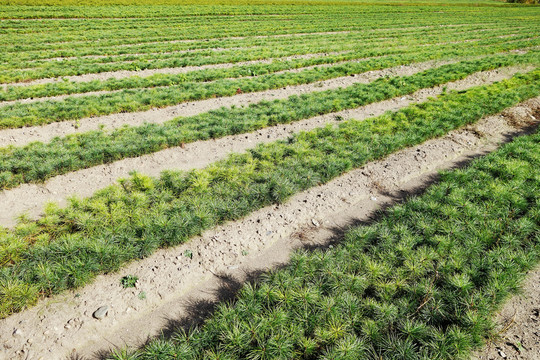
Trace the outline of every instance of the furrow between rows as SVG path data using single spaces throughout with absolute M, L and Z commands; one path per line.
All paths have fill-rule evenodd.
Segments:
M 39 217 L 44 205 L 51 201 L 64 205 L 70 196 L 88 197 L 96 191 L 116 182 L 118 178 L 127 177 L 133 170 L 150 175 L 157 175 L 164 170 L 173 169 L 189 170 L 195 168 L 202 168 L 213 162 L 224 158 L 232 152 L 241 152 L 252 147 L 257 143 L 266 143 L 285 138 L 295 132 L 312 129 L 351 118 L 360 119 L 379 115 L 389 110 L 397 110 L 415 102 L 423 101 L 446 90 L 463 90 L 477 85 L 493 83 L 510 77 L 516 73 L 527 69 L 520 67 L 512 67 L 504 69 L 500 69 L 476 73 L 462 80 L 428 89 L 423 89 L 411 95 L 384 101 L 355 109 L 332 113 L 288 124 L 269 127 L 250 133 L 225 137 L 214 140 L 193 142 L 180 147 L 172 148 L 136 158 L 123 159 L 110 164 L 97 166 L 54 177 L 43 184 L 25 184 L 10 190 L 5 190 L 0 193 L 0 202 L 4 205 L 0 211 L 0 225 L 13 226 L 15 222 L 14 216 L 24 212 L 33 217 Z M 404 71 L 422 71 L 417 68 L 410 68 Z M 228 100 L 227 105 L 234 105 Z
M 352 76 L 340 77 L 308 84 L 290 86 L 280 89 L 269 90 L 251 93 L 243 93 L 228 97 L 215 98 L 197 101 L 187 102 L 172 106 L 144 111 L 136 112 L 115 114 L 81 119 L 75 122 L 69 121 L 54 123 L 42 126 L 37 126 L 14 129 L 0 130 L 0 147 L 11 145 L 21 146 L 34 141 L 48 142 L 55 137 L 96 130 L 104 126 L 107 129 L 115 129 L 126 125 L 137 126 L 147 123 L 161 124 L 180 116 L 191 116 L 223 107 L 244 106 L 266 100 L 286 99 L 290 96 L 345 87 L 358 83 L 368 83 L 378 78 L 389 76 L 408 76 L 438 66 L 457 62 L 457 59 L 452 61 L 432 61 L 372 71 Z
M 7 333 L 18 328 L 25 337 L 9 339 L 2 355 L 16 359 L 18 350 L 36 357 L 94 356 L 98 351 L 107 351 L 115 347 L 141 346 L 148 337 L 159 335 L 160 331 L 175 322 L 195 315 L 191 304 L 212 303 L 219 300 L 217 290 L 225 285 L 238 285 L 247 280 L 246 275 L 255 271 L 266 271 L 287 262 L 290 254 L 296 248 L 318 246 L 335 240 L 336 230 L 344 231 L 353 222 L 369 220 L 375 211 L 404 197 L 403 193 L 426 187 L 439 169 L 453 167 L 475 156 L 494 150 L 502 140 L 518 135 L 522 128 L 512 126 L 521 120 L 525 123 L 531 121 L 527 117 L 532 111 L 540 109 L 540 97 L 505 111 L 502 115 L 488 117 L 469 127 L 453 131 L 445 136 L 395 153 L 380 161 L 371 162 L 328 183 L 295 195 L 284 204 L 265 207 L 238 221 L 228 223 L 206 232 L 184 245 L 160 251 L 145 259 L 131 264 L 118 273 L 98 277 L 92 284 L 73 293 L 65 294 L 40 301 L 37 306 L 0 321 L 0 332 Z M 130 274 L 136 274 L 140 279 L 135 290 L 122 289 L 118 284 L 121 277 Z M 94 309 L 105 304 L 109 305 L 109 315 L 98 323 L 90 317 Z M 142 291 L 147 295 L 143 302 L 135 295 Z M 186 250 L 193 256 L 185 257 Z

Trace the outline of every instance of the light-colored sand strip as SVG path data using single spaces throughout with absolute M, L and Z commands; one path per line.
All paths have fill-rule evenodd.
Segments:
M 224 289 L 235 290 L 251 271 L 264 271 L 286 262 L 293 248 L 326 244 L 340 236 L 352 223 L 369 220 L 369 216 L 382 206 L 394 203 L 397 198 L 403 198 L 403 191 L 409 191 L 426 186 L 439 169 L 451 167 L 474 156 L 493 150 L 504 137 L 516 135 L 519 130 L 509 125 L 530 122 L 532 117 L 531 108 L 540 109 L 540 97 L 506 112 L 509 116 L 493 116 L 482 120 L 474 126 L 452 132 L 445 136 L 396 153 L 383 160 L 370 163 L 360 169 L 352 171 L 328 183 L 297 194 L 284 204 L 269 206 L 253 213 L 238 221 L 228 223 L 211 230 L 181 246 L 157 252 L 149 258 L 130 264 L 117 273 L 99 277 L 88 287 L 40 301 L 34 308 L 0 321 L 0 333 L 5 334 L 4 349 L 0 349 L 0 354 L 10 359 L 59 359 L 66 356 L 83 356 L 87 359 L 96 358 L 96 352 L 116 347 L 139 346 L 166 327 L 201 314 L 206 303 L 216 300 L 220 285 L 228 285 Z M 135 289 L 123 289 L 120 284 L 121 276 L 136 275 L 140 279 Z M 92 319 L 92 313 L 100 306 L 109 306 L 109 315 L 101 320 Z M 217 275 L 232 280 L 221 284 Z M 192 251 L 193 258 L 183 256 L 186 250 Z M 139 297 L 144 291 L 145 299 Z
M 119 90 L 106 90 L 90 92 L 44 97 L 23 99 L 21 100 L 6 101 L 0 102 L 0 107 L 13 105 L 18 103 L 23 104 L 28 104 L 37 102 L 54 101 L 60 101 L 69 98 L 75 98 L 89 96 L 113 94 L 126 90 L 132 90 L 130 89 L 121 89 Z M 264 75 L 277 75 L 287 73 L 297 73 L 316 68 L 323 68 L 350 63 L 355 63 L 375 59 L 380 57 L 373 57 L 369 58 L 363 58 L 355 60 L 346 61 L 342 61 L 331 63 L 315 65 L 284 70 L 279 71 Z M 254 76 L 245 76 L 234 78 L 224 78 L 221 80 L 227 80 L 246 79 L 260 77 L 256 75 Z M 135 89 L 159 89 L 169 87 L 167 86 L 155 86 L 157 87 L 145 88 L 132 88 Z M 209 81 L 205 83 L 211 83 L 215 81 Z
M 299 55 L 294 55 L 285 57 L 246 61 L 234 63 L 224 63 L 195 66 L 191 66 L 168 68 L 137 70 L 125 70 L 97 73 L 70 76 L 55 78 L 40 79 L 27 82 L 6 84 L 0 85 L 4 90 L 10 87 L 27 86 L 54 83 L 63 82 L 64 80 L 76 82 L 87 82 L 96 80 L 103 81 L 110 79 L 121 79 L 135 76 L 142 77 L 146 77 L 157 74 L 181 74 L 194 71 L 209 69 L 216 69 L 229 68 L 237 66 L 256 64 L 267 64 L 276 61 L 283 61 L 303 59 L 309 59 L 324 56 L 330 56 L 344 54 L 351 51 L 344 51 L 340 52 L 314 53 Z
M 12 105 L 18 103 L 24 104 L 47 101 L 57 101 L 65 99 L 69 97 L 81 97 L 95 95 L 111 94 L 125 90 L 132 90 L 130 89 L 121 89 L 117 90 L 106 90 L 90 92 L 78 93 L 62 95 L 43 97 L 28 98 L 19 100 L 4 101 L 0 101 L 0 107 Z M 348 62 L 355 62 L 366 61 L 371 59 L 375 59 L 380 57 L 372 57 L 370 58 L 362 58 L 355 60 L 308 66 L 278 71 L 270 74 L 280 74 L 288 72 L 294 73 L 318 67 L 328 67 Z M 259 60 L 242 63 L 236 65 L 263 64 L 267 64 L 272 63 L 273 60 L 269 59 L 270 60 Z M 215 66 L 209 65 L 205 67 L 191 67 L 197 70 L 203 70 L 206 68 L 229 68 L 234 66 L 235 64 L 226 64 L 232 66 Z M 320 57 L 336 55 L 336 53 L 330 53 L 326 54 L 310 54 L 301 58 L 308 59 L 314 57 Z M 178 72 L 179 69 L 187 69 L 185 68 L 173 68 L 176 74 L 185 73 L 189 72 L 189 70 Z M 249 78 L 256 77 L 258 76 L 244 76 L 241 78 Z M 159 86 L 151 88 L 163 88 L 168 86 Z M 283 59 L 286 60 L 293 59 L 292 57 Z M 300 57 L 294 57 L 294 59 L 298 59 Z M 224 78 L 227 79 L 236 79 L 234 78 Z M 142 89 L 140 88 L 132 88 L 135 89 Z
M 540 266 L 537 266 L 535 269 L 529 272 L 522 286 L 523 292 L 511 298 L 504 305 L 495 318 L 496 325 L 495 329 L 496 337 L 488 339 L 487 345 L 482 349 L 477 351 L 471 356 L 471 360 L 517 359 L 530 360 L 540 360 L 540 333 L 538 329 L 540 321 Z
M 227 106 L 243 106 L 266 100 L 285 99 L 293 95 L 299 95 L 311 92 L 327 90 L 350 86 L 359 83 L 368 83 L 378 78 L 386 76 L 402 76 L 411 75 L 434 67 L 457 62 L 457 59 L 452 61 L 432 61 L 372 71 L 352 76 L 340 77 L 313 83 L 291 86 L 283 88 L 250 93 L 239 94 L 229 97 L 225 97 L 182 103 L 178 105 L 138 112 L 114 114 L 97 117 L 86 118 L 75 121 L 66 121 L 40 126 L 12 129 L 0 130 L 0 147 L 11 145 L 21 146 L 34 141 L 48 142 L 55 137 L 95 130 L 103 126 L 108 130 L 117 128 L 125 125 L 138 126 L 147 123 L 162 123 L 180 116 L 190 116 Z
M 88 197 L 98 190 L 115 183 L 118 178 L 125 177 L 133 170 L 157 177 L 161 171 L 169 169 L 179 169 L 186 170 L 204 167 L 211 163 L 224 158 L 231 152 L 241 152 L 252 147 L 257 143 L 265 143 L 288 137 L 292 133 L 311 129 L 338 122 L 342 119 L 362 119 L 372 116 L 377 116 L 389 110 L 396 110 L 415 102 L 423 101 L 442 92 L 443 87 L 452 90 L 462 90 L 480 84 L 488 84 L 510 77 L 520 69 L 516 68 L 506 68 L 473 74 L 465 79 L 434 88 L 420 90 L 413 95 L 384 101 L 355 109 L 323 115 L 289 124 L 266 128 L 255 132 L 225 137 L 216 140 L 202 141 L 186 144 L 184 148 L 178 147 L 169 149 L 135 158 L 130 158 L 111 163 L 77 171 L 55 177 L 42 184 L 24 184 L 16 188 L 0 192 L 0 225 L 13 226 L 15 216 L 25 212 L 32 217 L 39 217 L 45 203 L 52 201 L 65 205 L 70 196 Z

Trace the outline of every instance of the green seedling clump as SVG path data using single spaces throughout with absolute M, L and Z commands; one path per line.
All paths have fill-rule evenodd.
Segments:
M 13 230 L 0 232 L 0 291 L 1 316 L 5 316 L 35 302 L 39 296 L 57 293 L 86 284 L 98 274 L 117 270 L 126 262 L 150 255 L 159 248 L 182 243 L 210 228 L 226 221 L 237 219 L 261 207 L 285 201 L 293 194 L 328 181 L 352 169 L 406 147 L 415 145 L 476 121 L 484 116 L 496 113 L 519 102 L 540 94 L 540 70 L 535 70 L 492 85 L 478 87 L 459 93 L 452 92 L 441 97 L 375 118 L 359 121 L 352 120 L 295 135 L 286 140 L 258 146 L 244 154 L 235 154 L 204 169 L 187 172 L 166 171 L 157 179 L 137 174 L 117 185 L 104 189 L 88 199 L 72 199 L 71 204 L 63 209 L 49 207 L 44 217 L 38 221 L 24 220 Z
M 539 52 L 534 51 L 525 55 L 506 55 L 461 62 L 430 69 L 410 76 L 382 78 L 368 84 L 357 84 L 346 88 L 313 93 L 270 102 L 263 102 L 244 108 L 229 109 L 225 108 L 190 117 L 176 119 L 161 125 L 147 124 L 137 127 L 125 127 L 109 133 L 105 131 L 95 131 L 54 139 L 48 143 L 35 142 L 26 146 L 0 149 L 0 188 L 8 189 L 29 182 L 41 182 L 51 177 L 87 167 L 115 161 L 129 157 L 134 157 L 199 140 L 204 140 L 252 131 L 262 128 L 296 121 L 318 115 L 353 108 L 383 100 L 412 93 L 420 89 L 434 86 L 461 79 L 476 72 L 517 64 L 540 62 Z
M 121 278 L 120 282 L 123 288 L 128 288 L 135 287 L 138 280 L 138 277 L 133 275 L 128 275 Z
M 439 182 L 424 193 L 390 209 L 372 225 L 356 227 L 347 233 L 343 242 L 332 248 L 297 252 L 285 268 L 266 273 L 257 284 L 243 286 L 233 304 L 220 304 L 212 315 L 201 327 L 176 333 L 169 339 L 154 340 L 142 350 L 111 355 L 111 359 L 169 359 L 175 356 L 184 359 L 467 359 L 471 350 L 482 345 L 487 337 L 493 335 L 493 315 L 505 299 L 517 292 L 524 277 L 540 260 L 540 132 L 517 139 L 494 153 L 475 161 L 468 168 L 443 173 Z

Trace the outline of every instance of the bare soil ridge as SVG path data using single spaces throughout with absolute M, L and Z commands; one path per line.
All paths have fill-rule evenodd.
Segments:
M 252 147 L 257 143 L 265 143 L 288 137 L 291 133 L 320 127 L 330 123 L 336 123 L 343 119 L 361 119 L 382 114 L 387 111 L 395 111 L 412 103 L 424 101 L 430 97 L 439 95 L 445 86 L 448 90 L 462 90 L 481 84 L 488 84 L 508 78 L 523 68 L 512 67 L 476 73 L 462 80 L 432 88 L 423 89 L 409 96 L 396 98 L 372 104 L 355 109 L 332 113 L 288 124 L 265 128 L 254 132 L 220 138 L 215 140 L 201 141 L 187 144 L 183 147 L 172 148 L 135 158 L 128 158 L 109 164 L 97 166 L 54 177 L 43 184 L 25 184 L 13 189 L 0 191 L 0 202 L 4 205 L 0 210 L 0 225 L 9 227 L 15 225 L 15 216 L 25 213 L 34 218 L 39 217 L 45 204 L 52 201 L 63 205 L 67 204 L 67 199 L 72 196 L 89 197 L 96 191 L 114 183 L 120 178 L 129 176 L 132 170 L 157 177 L 163 170 L 172 169 L 187 170 L 204 167 L 213 162 L 224 158 L 232 152 L 241 152 Z
M 223 107 L 244 106 L 266 100 L 286 99 L 291 96 L 318 91 L 330 90 L 353 85 L 359 83 L 368 83 L 384 76 L 406 76 L 439 66 L 457 62 L 457 60 L 451 61 L 431 61 L 371 71 L 352 76 L 339 77 L 312 83 L 290 86 L 284 88 L 248 93 L 237 94 L 230 97 L 222 97 L 183 103 L 162 108 L 156 108 L 139 112 L 123 113 L 94 117 L 84 118 L 77 121 L 64 121 L 41 126 L 36 126 L 21 128 L 0 130 L 0 147 L 11 145 L 22 146 L 34 141 L 48 142 L 55 137 L 95 130 L 103 127 L 108 130 L 114 129 L 125 125 L 138 126 L 147 123 L 155 123 L 160 124 L 180 116 L 191 116 Z
M 395 202 L 403 191 L 410 191 L 430 183 L 438 169 L 451 167 L 474 156 L 493 150 L 503 140 L 516 135 L 534 120 L 540 108 L 540 96 L 507 110 L 500 115 L 483 119 L 475 125 L 454 131 L 443 137 L 397 152 L 383 160 L 370 163 L 360 169 L 352 171 L 326 184 L 295 195 L 286 203 L 263 208 L 240 220 L 220 226 L 185 244 L 174 248 L 161 250 L 150 257 L 131 264 L 118 273 L 98 277 L 94 283 L 82 289 L 40 301 L 37 306 L 0 321 L 0 334 L 10 334 L 16 331 L 23 336 L 7 337 L 0 354 L 11 359 L 36 358 L 52 359 L 80 355 L 95 358 L 96 353 L 116 347 L 139 346 L 150 336 L 156 336 L 161 329 L 190 314 L 190 304 L 216 300 L 216 291 L 220 285 L 219 278 L 235 279 L 241 283 L 247 273 L 258 270 L 263 271 L 286 262 L 293 248 L 327 243 L 353 223 L 368 219 L 375 209 Z M 122 289 L 119 278 L 129 274 L 137 275 L 140 280 L 135 289 Z M 109 315 L 100 321 L 92 318 L 92 312 L 102 305 L 109 305 Z M 193 258 L 183 256 L 186 250 L 192 251 Z M 142 291 L 146 294 L 145 300 L 138 296 Z

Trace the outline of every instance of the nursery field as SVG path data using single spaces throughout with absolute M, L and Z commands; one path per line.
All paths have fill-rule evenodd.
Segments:
M 540 7 L 494 1 L 291 1 L 191 1 L 95 2 L 0 0 L 0 279 L 0 359 L 106 358 L 111 359 L 449 359 L 490 356 L 486 344 L 505 342 L 505 349 L 532 359 L 538 357 L 538 336 L 529 332 L 512 348 L 494 317 L 540 261 L 540 14 Z M 220 296 L 227 278 L 236 284 L 227 297 Z

